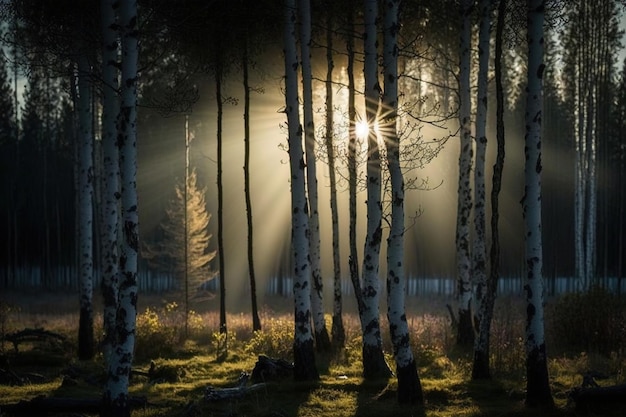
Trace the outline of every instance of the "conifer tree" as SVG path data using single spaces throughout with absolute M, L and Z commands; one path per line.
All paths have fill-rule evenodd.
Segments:
M 169 206 L 166 210 L 166 217 L 159 227 L 159 236 L 151 242 L 143 245 L 142 254 L 148 261 L 151 266 L 174 273 L 180 281 L 182 287 L 187 287 L 192 290 L 185 294 L 184 298 L 187 325 L 189 313 L 189 304 L 195 289 L 214 275 L 209 268 L 210 263 L 214 258 L 217 252 L 207 250 L 212 236 L 208 231 L 208 226 L 211 216 L 206 209 L 205 197 L 206 189 L 198 188 L 196 171 L 194 168 L 188 177 L 186 189 L 183 181 L 176 186 L 174 198 L 170 200 Z

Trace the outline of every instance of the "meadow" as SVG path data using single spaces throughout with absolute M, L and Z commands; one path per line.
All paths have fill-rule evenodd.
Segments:
M 472 352 L 455 346 L 454 335 L 445 305 L 450 299 L 408 297 L 407 307 L 413 347 L 425 397 L 425 407 L 396 405 L 396 379 L 365 381 L 361 378 L 361 344 L 358 318 L 349 302 L 345 309 L 346 347 L 338 352 L 316 355 L 321 380 L 314 383 L 295 382 L 289 379 L 270 383 L 242 398 L 211 402 L 204 399 L 207 387 L 224 388 L 236 386 L 241 372 L 251 372 L 259 355 L 291 360 L 293 329 L 291 300 L 277 297 L 265 299 L 261 317 L 264 330 L 252 333 L 250 316 L 244 313 L 229 314 L 226 340 L 218 332 L 218 315 L 213 304 L 197 305 L 191 317 L 188 338 L 184 334 L 183 308 L 176 300 L 176 294 L 140 298 L 140 313 L 137 320 L 136 370 L 147 372 L 152 362 L 163 372 L 163 378 L 152 382 L 140 375 L 132 376 L 131 395 L 146 397 L 148 405 L 133 412 L 135 416 L 248 416 L 256 417 L 319 416 L 435 416 L 527 416 L 626 415 L 626 405 L 601 404 L 581 410 L 575 408 L 569 398 L 570 391 L 582 385 L 584 375 L 590 371 L 603 376 L 595 382 L 602 386 L 626 383 L 626 310 L 624 301 L 600 290 L 585 295 L 572 295 L 548 300 L 546 314 L 550 378 L 556 407 L 550 410 L 528 410 L 524 404 L 524 336 L 523 300 L 515 297 L 502 298 L 497 301 L 491 344 L 493 379 L 488 381 L 471 381 Z M 76 360 L 77 313 L 78 297 L 61 294 L 6 293 L 0 299 L 0 329 L 2 336 L 26 328 L 41 328 L 64 335 L 66 339 L 21 344 L 17 354 L 10 343 L 3 342 L 0 366 L 24 378 L 21 384 L 0 384 L 0 416 L 8 415 L 3 406 L 39 396 L 66 398 L 100 398 L 104 376 L 104 363 L 101 353 L 92 361 Z M 381 321 L 386 352 L 392 352 L 383 307 Z M 96 335 L 101 336 L 102 317 L 96 314 Z M 226 341 L 229 353 L 222 359 L 219 351 Z M 393 357 L 387 356 L 388 362 L 393 367 Z M 100 311 L 99 299 L 95 311 Z

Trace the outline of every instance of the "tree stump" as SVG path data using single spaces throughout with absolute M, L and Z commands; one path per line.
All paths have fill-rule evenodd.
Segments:
M 293 377 L 293 372 L 294 366 L 293 364 L 282 359 L 274 359 L 260 354 L 252 372 L 251 379 L 253 383 L 261 382 L 265 382 L 281 380 L 289 377 Z

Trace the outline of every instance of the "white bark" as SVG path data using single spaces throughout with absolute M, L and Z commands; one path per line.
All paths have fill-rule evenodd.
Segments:
M 491 12 L 491 0 L 480 0 L 479 4 L 480 16 L 480 23 L 478 49 L 479 68 L 478 79 L 476 129 L 476 153 L 474 175 L 475 196 L 474 201 L 474 226 L 473 263 L 473 277 L 477 287 L 476 294 L 479 321 L 483 320 L 486 313 L 487 290 L 488 292 L 486 265 L 487 261 L 486 246 L 486 219 L 485 162 L 487 144 L 486 127 L 487 119 L 488 85 L 490 40 Z M 480 332 L 475 340 L 475 350 L 485 351 L 488 347 L 488 336 Z
M 387 152 L 388 166 L 391 182 L 391 225 L 388 239 L 387 260 L 387 282 L 388 318 L 391 331 L 391 336 L 397 368 L 403 368 L 413 363 L 413 357 L 409 342 L 409 334 L 405 311 L 405 279 L 403 262 L 404 256 L 404 182 L 403 175 L 400 165 L 400 139 L 397 135 L 396 123 L 397 119 L 398 78 L 397 63 L 398 48 L 397 41 L 399 0 L 385 1 L 384 30 L 384 50 L 383 55 L 384 77 L 384 87 L 382 120 L 384 125 L 383 131 Z
M 288 142 L 290 166 L 292 222 L 292 248 L 294 271 L 294 295 L 295 317 L 294 348 L 294 374 L 297 379 L 309 379 L 311 367 L 316 367 L 314 363 L 309 363 L 313 355 L 313 338 L 311 330 L 311 295 L 310 278 L 311 268 L 309 260 L 308 221 L 308 212 L 305 191 L 305 166 L 302 143 L 302 128 L 299 118 L 298 85 L 298 59 L 296 47 L 296 27 L 297 14 L 295 0 L 285 0 L 285 7 L 286 16 L 284 38 L 286 111 L 288 127 Z
M 604 54 L 607 44 L 605 31 L 609 24 L 598 15 L 608 3 L 578 2 L 577 6 L 576 19 L 577 32 L 573 34 L 575 51 L 574 53 L 576 82 L 574 100 L 577 115 L 575 119 L 575 148 L 576 152 L 575 167 L 575 274 L 583 291 L 589 289 L 596 277 L 597 187 L 597 140 L 598 130 L 602 127 L 597 125 L 599 109 L 597 98 L 600 94 L 598 86 L 607 77 Z
M 543 314 L 542 244 L 541 221 L 541 140 L 543 46 L 538 43 L 543 34 L 542 29 L 542 21 L 535 17 L 529 26 L 529 47 L 533 47 L 529 53 L 527 98 L 526 107 L 526 131 L 525 152 L 526 156 L 525 171 L 525 194 L 523 202 L 524 219 L 526 235 L 525 244 L 527 272 L 526 286 L 527 300 L 528 304 L 533 306 L 533 313 L 527 324 L 527 352 L 544 343 Z
M 379 322 L 379 295 L 380 287 L 378 274 L 379 266 L 380 247 L 382 236 L 381 218 L 382 218 L 380 158 L 377 137 L 374 127 L 377 120 L 377 115 L 380 93 L 380 87 L 378 81 L 378 73 L 376 39 L 376 22 L 378 11 L 377 0 L 365 0 L 364 27 L 365 25 L 364 40 L 365 63 L 364 67 L 365 89 L 365 108 L 366 118 L 369 128 L 368 138 L 367 177 L 367 227 L 362 272 L 364 309 L 361 322 L 363 330 L 363 344 L 374 349 L 382 345 Z
M 94 176 L 93 155 L 93 137 L 91 111 L 91 86 L 89 82 L 90 71 L 87 57 L 82 54 L 78 59 L 79 119 L 79 165 L 78 178 L 79 194 L 78 201 L 79 233 L 80 239 L 79 248 L 80 298 L 79 351 L 79 358 L 88 360 L 93 354 L 93 219 L 93 180 Z
M 543 28 L 545 0 L 528 0 L 528 48 L 529 52 L 527 74 L 528 80 L 526 106 L 525 171 L 525 195 L 523 201 L 523 207 L 525 230 L 525 255 L 527 268 L 525 286 L 527 304 L 526 333 L 527 395 L 526 400 L 529 405 L 546 405 L 552 403 L 548 378 L 544 328 L 543 284 L 542 269 L 543 256 L 542 251 L 541 194 L 541 131 L 543 99 L 542 79 L 545 66 L 543 62 Z
M 387 251 L 387 297 L 388 307 L 387 314 L 394 353 L 398 383 L 398 402 L 403 403 L 423 403 L 423 398 L 420 382 L 410 344 L 409 330 L 405 310 L 405 288 L 406 282 L 403 263 L 404 255 L 404 181 L 400 161 L 400 139 L 397 133 L 398 83 L 398 48 L 397 37 L 400 27 L 398 19 L 400 0 L 387 0 L 384 4 L 384 49 L 383 56 L 384 78 L 383 113 L 382 112 L 383 133 L 386 145 L 388 166 L 391 183 L 391 220 Z
M 138 234 L 138 207 L 136 183 L 137 171 L 137 89 L 138 61 L 137 0 L 128 0 L 120 3 L 120 26 L 122 33 L 121 104 L 118 125 L 121 183 L 121 201 L 122 205 L 123 235 L 120 254 L 120 275 L 119 306 L 117 314 L 116 345 L 110 362 L 107 383 L 105 390 L 105 407 L 112 407 L 113 411 L 129 415 L 128 402 L 128 387 L 135 343 L 135 334 L 137 307 L 137 298 Z
M 105 335 L 104 354 L 107 365 L 111 351 L 115 327 L 115 319 L 117 307 L 119 258 L 118 241 L 119 213 L 119 152 L 116 144 L 117 134 L 115 119 L 119 109 L 117 98 L 118 79 L 115 64 L 118 59 L 118 37 L 115 28 L 115 0 L 102 0 L 101 5 L 103 38 L 102 53 L 102 72 L 103 84 L 102 121 L 103 162 L 105 183 L 104 190 L 104 197 L 103 222 L 104 226 L 102 279 L 103 283 L 104 311 L 104 327 Z
M 308 195 L 309 221 L 309 239 L 312 287 L 311 292 L 311 304 L 314 328 L 316 338 L 317 348 L 325 348 L 324 343 L 328 341 L 328 335 L 325 323 L 323 303 L 323 282 L 320 263 L 320 233 L 318 203 L 318 188 L 316 172 L 315 141 L 315 133 L 313 117 L 313 104 L 311 58 L 310 46 L 311 42 L 311 9 L 310 0 L 299 0 L 299 8 L 301 20 L 301 39 L 302 81 L 304 124 L 304 135 L 306 151 L 306 182 Z
M 467 320 L 471 320 L 470 306 L 472 301 L 472 286 L 470 274 L 471 265 L 470 252 L 470 217 L 472 205 L 472 200 L 470 183 L 471 175 L 472 151 L 470 123 L 471 106 L 470 93 L 470 56 L 471 34 L 471 12 L 473 0 L 461 0 L 461 7 L 462 24 L 460 46 L 460 71 L 459 78 L 460 100 L 459 116 L 460 130 L 460 146 L 458 192 L 457 220 L 456 229 L 456 254 L 458 289 L 457 294 L 459 305 L 459 339 L 468 338 Z M 458 340 L 462 343 L 466 343 L 470 340 Z

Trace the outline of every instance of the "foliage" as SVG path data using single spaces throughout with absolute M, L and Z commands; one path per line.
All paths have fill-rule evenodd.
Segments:
M 194 168 L 189 176 L 186 187 L 183 183 L 177 185 L 175 191 L 175 198 L 172 199 L 166 212 L 166 218 L 160 225 L 160 234 L 149 243 L 145 243 L 142 248 L 142 256 L 147 259 L 151 267 L 174 273 L 184 285 L 185 271 L 190 289 L 196 289 L 204 282 L 212 277 L 213 273 L 208 268 L 209 264 L 215 256 L 215 251 L 208 251 L 209 243 L 212 236 L 207 229 L 211 216 L 206 209 L 205 197 L 206 189 L 199 189 L 197 182 L 197 175 Z M 185 217 L 185 198 L 187 202 Z
M 554 344 L 560 351 L 571 352 L 596 352 L 608 356 L 617 349 L 623 349 L 626 343 L 626 303 L 617 296 L 600 287 L 594 287 L 586 292 L 579 292 L 567 294 L 557 299 L 552 309 L 552 314 L 548 317 Z
M 134 367 L 146 371 L 152 359 L 160 369 L 185 370 L 185 377 L 148 385 L 143 377 L 133 378 L 131 389 L 134 395 L 146 395 L 153 406 L 132 413 L 138 416 L 179 416 L 182 409 L 197 411 L 196 415 L 236 414 L 257 417 L 272 415 L 339 416 L 420 415 L 419 410 L 396 405 L 396 380 L 364 381 L 361 376 L 361 341 L 359 320 L 354 314 L 346 314 L 346 348 L 330 360 L 328 369 L 321 370 L 321 381 L 313 384 L 295 383 L 291 380 L 274 384 L 270 389 L 227 403 L 206 403 L 200 400 L 206 386 L 233 387 L 242 371 L 251 372 L 258 354 L 290 359 L 293 346 L 293 324 L 291 313 L 263 310 L 264 328 L 261 332 L 250 332 L 250 314 L 229 314 L 229 355 L 222 361 L 215 361 L 216 346 L 212 343 L 219 334 L 217 312 L 193 313 L 190 323 L 190 340 L 181 343 L 183 327 L 181 306 L 174 302 L 164 302 L 147 295 L 142 300 L 150 307 L 139 314 L 137 332 L 138 337 Z M 500 299 L 496 306 L 492 340 L 492 363 L 498 368 L 493 381 L 470 382 L 471 362 L 469 352 L 460 350 L 455 346 L 445 310 L 440 314 L 428 313 L 411 314 L 410 327 L 426 401 L 426 412 L 429 417 L 515 415 L 521 417 L 536 415 L 536 410 L 524 409 L 523 350 L 523 299 Z M 556 357 L 551 349 L 549 368 L 558 408 L 547 415 L 564 416 L 572 415 L 566 404 L 568 391 L 581 384 L 583 372 L 593 369 L 607 375 L 609 379 L 596 381 L 603 386 L 625 382 L 626 359 L 617 351 L 608 357 L 592 353 L 577 353 L 571 357 Z M 78 379 L 78 386 L 60 387 L 57 379 L 49 383 L 35 383 L 20 387 L 0 386 L 0 404 L 11 403 L 41 395 L 73 396 L 79 398 L 98 397 L 101 388 Z M 11 329 L 42 326 L 70 336 L 75 334 L 75 313 L 62 309 L 62 301 L 55 298 L 54 306 L 45 304 L 53 313 L 46 315 L 34 313 L 22 303 L 15 302 L 15 308 L 23 307 L 19 314 L 11 313 Z M 45 375 L 58 375 L 67 365 L 72 349 L 67 349 L 64 360 L 51 360 L 41 352 L 7 353 L 14 370 L 32 372 L 33 363 L 37 366 L 36 372 Z M 91 362 L 72 363 L 71 367 L 93 375 L 103 371 L 97 359 Z M 387 326 L 382 324 L 383 339 L 388 340 Z M 612 415 L 624 415 L 617 408 Z
M 265 321 L 263 330 L 255 331 L 252 337 L 245 345 L 245 352 L 256 356 L 262 354 L 272 357 L 279 358 L 292 358 L 293 338 L 293 321 L 285 318 L 276 319 L 272 317 L 269 321 Z
M 136 345 L 136 358 L 140 361 L 170 356 L 177 352 L 184 338 L 184 330 L 182 326 L 184 322 L 185 312 L 180 308 L 176 302 L 168 302 L 160 309 L 148 308 L 137 316 Z M 189 335 L 198 337 L 203 333 L 209 333 L 202 317 L 196 311 L 189 311 Z
M 14 311 L 15 312 L 16 308 L 9 303 L 2 300 L 0 300 L 0 352 L 4 352 L 4 342 L 5 344 L 4 338 L 7 333 L 11 330 L 8 326 L 10 322 L 10 317 Z
M 418 320 L 412 319 L 410 321 L 412 350 L 415 352 L 415 359 L 418 366 L 425 366 L 434 362 L 434 360 L 440 356 L 442 352 L 450 352 L 454 343 L 454 337 L 452 333 L 452 328 L 447 322 L 445 317 L 428 314 L 423 314 Z

